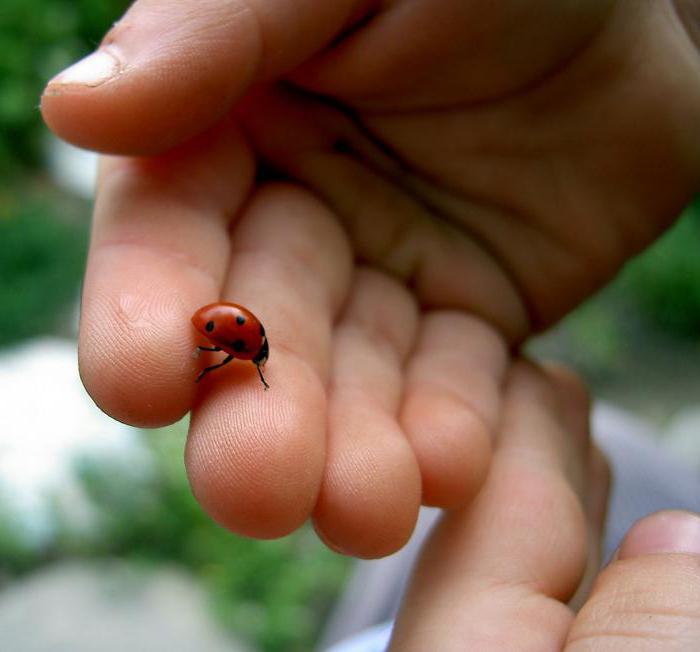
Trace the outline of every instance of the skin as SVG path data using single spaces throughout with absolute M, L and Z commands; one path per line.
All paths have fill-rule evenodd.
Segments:
M 358 556 L 377 557 L 398 550 L 412 532 L 419 503 L 454 507 L 467 504 L 484 482 L 502 410 L 503 385 L 509 354 L 532 334 L 553 323 L 612 277 L 624 262 L 669 226 L 697 187 L 700 170 L 700 61 L 696 46 L 697 3 L 660 0 L 441 0 L 395 0 L 390 2 L 291 0 L 138 0 L 99 48 L 114 65 L 110 78 L 59 76 L 49 84 L 42 100 L 43 116 L 57 134 L 82 146 L 127 156 L 102 158 L 81 322 L 80 361 L 82 380 L 99 406 L 115 418 L 143 427 L 167 424 L 193 410 L 185 461 L 194 494 L 215 520 L 234 531 L 261 538 L 284 535 L 312 516 L 319 534 L 332 548 Z M 202 305 L 221 299 L 247 305 L 264 323 L 273 347 L 266 373 L 273 390 L 263 394 L 252 366 L 233 363 L 196 387 L 190 315 Z M 254 176 L 260 162 L 268 173 Z
M 431 649 L 449 652 L 468 650 L 534 652 L 686 652 L 700 648 L 700 516 L 683 512 L 659 512 L 636 523 L 625 537 L 611 563 L 598 573 L 598 545 L 604 520 L 609 471 L 589 437 L 586 395 L 570 375 L 517 362 L 507 375 L 504 391 L 503 420 L 497 439 L 491 471 L 481 493 L 469 507 L 447 512 L 424 548 L 394 628 L 390 652 L 420 652 Z M 587 551 L 586 539 L 595 545 Z

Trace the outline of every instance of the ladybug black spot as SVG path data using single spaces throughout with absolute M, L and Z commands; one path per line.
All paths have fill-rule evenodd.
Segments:
M 214 329 L 215 325 L 214 321 L 208 321 L 205 326 L 205 330 L 208 332 L 212 332 Z
M 236 323 L 240 326 L 242 326 L 246 321 L 245 317 L 241 315 L 238 315 L 236 318 Z
M 246 346 L 245 342 L 239 339 L 232 342 L 232 347 L 236 352 L 240 352 L 245 350 Z
M 262 324 L 260 324 L 260 334 L 263 338 L 265 335 L 265 330 Z

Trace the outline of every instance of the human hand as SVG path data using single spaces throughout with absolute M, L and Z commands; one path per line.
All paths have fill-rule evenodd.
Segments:
M 426 544 L 395 626 L 390 651 L 412 652 L 433 649 L 443 652 L 474 649 L 480 652 L 564 650 L 568 652 L 618 652 L 700 650 L 700 516 L 683 512 L 660 512 L 639 521 L 629 530 L 611 564 L 598 573 L 598 556 L 608 488 L 607 466 L 589 440 L 586 402 L 579 386 L 569 376 L 546 374 L 518 362 L 506 383 L 503 424 L 486 484 L 470 508 L 447 512 Z
M 166 154 L 103 160 L 81 318 L 81 375 L 95 401 L 116 418 L 141 426 L 169 423 L 194 407 L 186 460 L 195 495 L 216 520 L 236 531 L 255 536 L 277 536 L 297 527 L 312 511 L 317 528 L 333 546 L 361 556 L 378 556 L 399 548 L 411 532 L 419 501 L 446 506 L 462 505 L 479 487 L 488 465 L 491 432 L 496 428 L 507 348 L 558 317 L 613 274 L 620 264 L 668 224 L 694 189 L 699 160 L 693 131 L 699 100 L 694 49 L 671 12 L 655 3 L 611 2 L 412 2 L 248 2 L 140 0 L 106 37 L 98 60 L 51 83 L 43 99 L 44 116 L 56 132 L 78 144 L 120 154 Z M 266 371 L 273 390 L 264 395 L 249 365 L 231 365 L 203 384 L 195 400 L 190 314 L 219 297 L 245 304 L 263 320 L 271 342 L 271 361 Z M 254 169 L 260 160 L 298 183 L 273 185 L 255 182 Z

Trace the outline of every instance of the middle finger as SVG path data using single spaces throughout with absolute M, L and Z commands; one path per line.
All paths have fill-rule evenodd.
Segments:
M 214 519 L 233 531 L 261 538 L 281 536 L 295 529 L 310 515 L 319 489 L 325 458 L 326 411 L 325 384 L 328 371 L 332 323 L 343 302 L 350 281 L 351 257 L 343 233 L 328 210 L 306 193 L 285 184 L 264 187 L 251 202 L 231 236 L 232 259 L 222 298 L 248 306 L 263 322 L 270 342 L 270 359 L 265 372 L 271 390 L 263 391 L 253 365 L 236 361 L 202 379 L 198 400 L 193 410 L 186 455 L 188 471 L 194 495 Z

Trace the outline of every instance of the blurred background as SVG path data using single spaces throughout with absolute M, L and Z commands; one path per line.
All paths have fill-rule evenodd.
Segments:
M 79 295 L 88 237 L 94 158 L 53 140 L 39 118 L 38 99 L 46 79 L 90 51 L 128 3 L 124 0 L 2 0 L 0 15 L 0 398 L 0 649 L 15 652 L 103 650 L 131 649 L 220 651 L 249 650 L 294 652 L 311 650 L 350 569 L 349 561 L 324 549 L 310 529 L 276 542 L 253 542 L 224 532 L 200 512 L 189 491 L 181 458 L 187 423 L 147 433 L 115 423 L 95 408 L 78 380 L 75 343 Z M 534 354 L 569 362 L 587 379 L 596 398 L 618 405 L 650 423 L 659 440 L 676 456 L 700 468 L 700 201 L 693 203 L 664 239 L 624 269 L 616 281 L 531 346 Z M 61 645 L 77 622 L 81 623 L 80 635 L 70 644 Z

